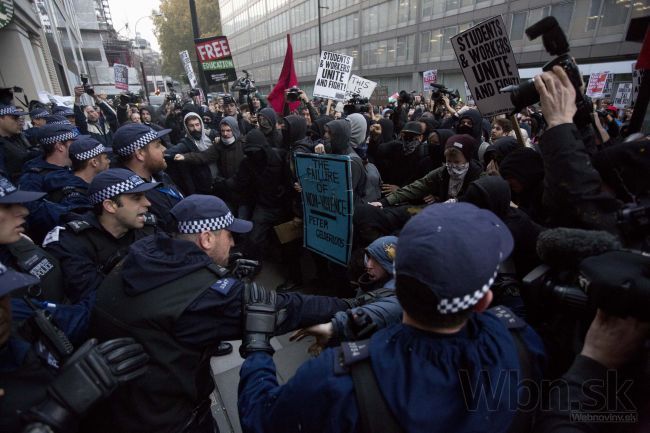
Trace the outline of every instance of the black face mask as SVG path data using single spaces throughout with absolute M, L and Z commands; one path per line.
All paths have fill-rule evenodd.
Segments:
M 261 165 L 265 163 L 266 159 L 266 154 L 263 149 L 260 149 L 256 150 L 251 150 L 245 151 L 245 153 L 246 157 L 250 159 L 255 165 Z
M 457 129 L 458 134 L 465 134 L 472 135 L 473 133 L 474 132 L 472 127 L 467 125 L 459 125 Z
M 202 135 L 202 131 L 198 131 L 194 130 L 195 131 L 190 131 L 190 135 L 196 140 L 201 139 Z

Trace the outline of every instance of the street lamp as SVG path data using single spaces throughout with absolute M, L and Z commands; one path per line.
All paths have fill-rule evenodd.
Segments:
M 321 9 L 329 9 L 329 7 L 325 6 L 321 6 L 321 0 L 317 0 L 318 20 L 318 32 L 319 52 L 319 56 L 320 56 L 322 52 L 321 31 Z

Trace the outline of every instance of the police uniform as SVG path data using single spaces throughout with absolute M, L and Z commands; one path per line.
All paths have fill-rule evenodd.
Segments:
M 151 203 L 150 211 L 157 219 L 161 227 L 168 228 L 172 226 L 172 222 L 169 212 L 173 206 L 183 199 L 183 195 L 178 189 L 170 177 L 163 171 L 153 175 L 151 181 L 159 183 L 158 187 L 150 190 L 145 194 L 147 198 Z M 172 129 L 164 129 L 157 131 L 146 125 L 135 123 L 133 124 L 125 124 L 116 131 L 113 137 L 113 151 L 120 156 L 128 156 L 137 150 L 144 147 L 149 143 L 170 133 Z M 150 181 L 148 178 L 144 181 Z
M 160 233 L 134 243 L 124 261 L 115 268 L 98 288 L 96 309 L 93 313 L 93 331 L 96 336 L 110 338 L 116 335 L 130 335 L 143 344 L 153 360 L 147 375 L 117 393 L 88 419 L 88 428 L 96 432 L 177 432 L 190 425 L 187 431 L 212 431 L 212 421 L 209 409 L 209 395 L 213 388 L 209 367 L 210 355 L 220 341 L 241 338 L 242 301 L 246 288 L 243 282 L 228 275 L 224 268 L 215 264 L 194 242 L 172 238 Z M 170 211 L 177 221 L 177 231 L 183 234 L 224 229 L 237 233 L 250 231 L 251 222 L 235 219 L 223 201 L 213 196 L 193 195 L 180 202 Z M 349 305 L 341 299 L 295 294 L 278 294 L 278 309 L 285 311 L 278 333 L 322 322 L 337 311 L 346 309 Z
M 145 216 L 145 226 L 141 229 L 129 229 L 121 238 L 116 238 L 102 226 L 97 216 L 91 211 L 50 231 L 43 242 L 44 247 L 59 260 L 66 276 L 66 295 L 73 302 L 78 301 L 83 294 L 96 289 L 104 278 L 120 260 L 125 257 L 130 245 L 137 240 L 156 232 L 155 219 L 150 213 Z M 148 191 L 158 184 L 145 182 L 139 177 L 126 169 L 110 169 L 94 177 L 88 191 L 88 199 L 93 206 L 121 194 L 131 194 Z
M 368 341 L 347 343 L 338 348 L 325 350 L 320 356 L 305 363 L 286 385 L 278 385 L 272 356 L 265 350 L 250 351 L 240 371 L 239 404 L 240 421 L 244 432 L 361 432 L 363 416 L 358 400 L 360 394 L 351 371 L 357 363 L 369 363 L 378 391 L 399 429 L 411 433 L 508 431 L 516 414 L 519 381 L 525 378 L 539 381 L 544 354 L 541 340 L 529 326 L 502 307 L 499 311 L 472 314 L 460 331 L 448 334 L 430 332 L 402 323 L 380 330 Z M 395 274 L 414 278 L 434 292 L 438 304 L 430 306 L 441 314 L 450 314 L 468 310 L 487 294 L 498 265 L 512 251 L 512 238 L 502 222 L 491 213 L 466 204 L 447 204 L 428 207 L 408 223 L 400 234 Z M 527 368 L 520 363 L 518 347 L 524 347 L 528 354 Z M 381 414 L 369 413 L 370 419 Z
M 23 173 L 18 182 L 20 189 L 50 193 L 66 185 L 72 185 L 76 182 L 76 178 L 69 167 L 55 165 L 47 162 L 44 156 L 40 156 L 27 162 L 23 168 Z M 31 212 L 27 219 L 30 234 L 39 242 L 43 239 L 44 235 L 57 224 L 62 216 L 71 210 L 70 207 L 48 200 L 42 200 L 25 204 Z M 52 146 L 56 143 L 71 140 L 79 135 L 75 127 L 69 124 L 47 124 L 39 129 L 39 143 L 43 146 Z

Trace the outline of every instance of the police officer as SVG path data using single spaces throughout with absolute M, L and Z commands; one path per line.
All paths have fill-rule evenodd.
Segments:
M 141 346 L 128 338 L 115 339 L 98 345 L 96 340 L 88 340 L 75 353 L 64 335 L 53 337 L 42 330 L 47 329 L 57 332 L 61 331 L 55 324 L 40 316 L 40 333 L 24 336 L 12 330 L 12 324 L 17 325 L 16 317 L 12 317 L 11 292 L 38 284 L 38 279 L 31 275 L 18 272 L 0 263 L 0 385 L 3 391 L 0 407 L 0 432 L 19 433 L 26 423 L 34 432 L 74 432 L 81 415 L 93 404 L 109 395 L 119 385 L 144 373 L 148 359 Z M 60 358 L 50 350 L 55 341 L 66 348 L 65 356 Z
M 241 309 L 259 299 L 275 298 L 279 317 L 278 333 L 326 320 L 337 311 L 348 309 L 349 303 L 341 299 L 297 294 L 277 294 L 230 276 L 225 268 L 229 261 L 230 249 L 234 244 L 232 233 L 246 233 L 252 229 L 251 222 L 235 218 L 222 200 L 214 196 L 192 195 L 179 202 L 171 211 L 177 222 L 173 239 L 162 233 L 134 242 L 126 259 L 109 274 L 97 291 L 97 304 L 93 314 L 93 333 L 101 338 L 112 338 L 118 335 L 130 335 L 143 344 L 152 358 L 153 365 L 145 376 L 118 392 L 89 419 L 89 431 L 102 432 L 213 432 L 209 395 L 213 388 L 209 367 L 210 356 L 220 341 L 241 338 Z
M 31 121 L 32 127 L 24 131 L 25 136 L 33 146 L 38 146 L 38 134 L 39 128 L 46 124 L 46 117 L 50 115 L 49 111 L 44 108 L 35 108 L 29 112 L 29 116 Z
M 38 140 L 44 154 L 29 161 L 23 166 L 23 173 L 18 182 L 20 189 L 45 192 L 49 194 L 59 190 L 63 185 L 74 184 L 75 180 L 70 167 L 69 148 L 74 138 L 79 135 L 75 127 L 69 124 L 47 124 L 39 129 Z M 30 215 L 28 219 L 30 234 L 38 241 L 42 240 L 44 235 L 58 223 L 61 216 L 71 210 L 51 200 L 42 200 L 28 204 Z
M 7 105 L 0 103 L 0 172 L 3 172 L 11 181 L 15 181 L 20 174 L 22 165 L 27 161 L 37 156 L 39 152 L 38 147 L 34 146 L 30 143 L 22 132 L 23 124 L 23 117 L 26 113 L 12 105 Z
M 59 260 L 66 276 L 66 295 L 74 303 L 85 293 L 97 289 L 104 277 L 126 254 L 130 245 L 137 240 L 156 232 L 155 217 L 147 213 L 150 205 L 145 193 L 158 186 L 158 182 L 146 182 L 129 170 L 116 168 L 102 172 L 93 179 L 88 190 L 88 197 L 93 208 L 92 212 L 88 212 L 50 231 L 42 245 Z
M 156 217 L 162 227 L 166 227 L 171 224 L 169 212 L 173 206 L 181 200 L 183 196 L 171 179 L 164 171 L 167 166 L 164 156 L 165 147 L 159 138 L 172 132 L 168 129 L 156 131 L 146 125 L 134 123 L 124 125 L 117 130 L 113 137 L 113 150 L 118 156 L 121 165 L 135 173 L 147 182 L 155 182 L 161 184 L 156 188 L 149 190 L 146 195 L 151 204 L 151 211 Z
M 73 143 L 69 146 L 69 155 L 71 162 L 71 168 L 74 175 L 71 179 L 66 179 L 66 183 L 57 184 L 53 179 L 48 182 L 52 189 L 48 195 L 48 199 L 76 209 L 92 207 L 87 194 L 89 184 L 96 175 L 108 169 L 110 164 L 110 160 L 108 154 L 111 150 L 89 135 L 80 135 L 74 139 Z
M 380 330 L 369 340 L 344 344 L 339 348 L 327 350 L 301 367 L 293 378 L 283 386 L 278 385 L 269 341 L 276 317 L 270 314 L 245 317 L 246 329 L 241 352 L 246 359 L 240 372 L 239 413 L 244 432 L 345 432 L 384 431 L 433 432 L 508 431 L 515 416 L 519 381 L 523 379 L 522 371 L 529 371 L 530 380 L 540 379 L 543 350 L 541 340 L 525 323 L 502 307 L 496 312 L 484 312 L 493 297 L 490 288 L 500 263 L 507 258 L 513 248 L 513 240 L 505 224 L 490 212 L 466 203 L 431 205 L 409 221 L 401 232 L 396 263 L 396 294 L 404 311 L 402 323 Z M 471 399 L 472 395 L 490 394 L 497 381 L 503 385 L 502 392 L 493 399 Z M 523 366 L 518 356 L 518 346 L 527 352 L 528 366 Z

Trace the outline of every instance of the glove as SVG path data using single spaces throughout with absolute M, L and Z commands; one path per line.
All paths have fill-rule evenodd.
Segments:
M 257 274 L 260 268 L 260 264 L 259 261 L 252 260 L 240 258 L 235 260 L 234 261 L 234 265 L 232 268 L 231 274 L 237 279 L 252 278 L 256 274 Z
M 273 337 L 277 320 L 276 307 L 276 293 L 272 290 L 268 290 L 257 286 L 255 283 L 245 284 L 243 304 L 243 314 L 242 314 L 244 326 L 242 344 L 240 347 L 240 354 L 244 359 L 253 352 L 262 351 L 272 355 L 274 350 L 270 343 L 270 339 Z
M 60 374 L 48 388 L 49 398 L 36 408 L 29 411 L 26 419 L 40 421 L 52 426 L 58 431 L 74 431 L 73 426 L 77 419 L 95 403 L 100 400 L 109 396 L 120 384 L 138 377 L 146 371 L 149 357 L 144 351 L 142 346 L 130 338 L 117 338 L 98 345 L 96 339 L 90 339 L 76 351 L 64 365 Z

